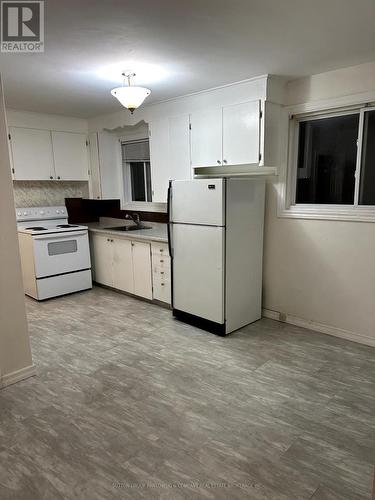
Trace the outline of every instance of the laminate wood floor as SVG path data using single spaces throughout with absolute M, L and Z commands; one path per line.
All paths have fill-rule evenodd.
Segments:
M 0 391 L 0 500 L 30 500 L 183 499 L 362 500 L 370 498 L 375 456 L 375 349 L 269 320 L 263 319 L 225 338 L 218 337 L 175 321 L 168 310 L 98 287 L 91 291 L 38 303 L 28 298 L 27 304 L 34 359 L 39 375 Z

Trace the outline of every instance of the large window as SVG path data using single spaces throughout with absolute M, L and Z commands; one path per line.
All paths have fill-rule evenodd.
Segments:
M 365 107 L 341 112 L 298 116 L 294 116 L 291 122 L 291 138 L 289 156 L 289 165 L 286 179 L 285 204 L 283 215 L 313 217 L 323 214 L 325 218 L 339 218 L 348 215 L 350 219 L 375 220 L 375 107 Z
M 348 115 L 301 121 L 299 127 L 298 155 L 297 160 L 296 203 L 341 204 L 353 204 L 354 200 L 357 147 L 359 120 L 359 113 Z
M 126 202 L 152 202 L 151 175 L 149 145 L 148 138 L 144 140 L 123 142 L 122 147 L 123 176 L 124 182 L 124 197 Z

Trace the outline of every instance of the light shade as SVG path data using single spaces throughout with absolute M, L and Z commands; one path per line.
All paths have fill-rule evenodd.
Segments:
M 149 89 L 141 87 L 131 86 L 125 86 L 121 87 L 118 87 L 111 90 L 111 94 L 118 99 L 119 102 L 133 113 L 134 109 L 138 108 L 150 94 L 151 92 Z

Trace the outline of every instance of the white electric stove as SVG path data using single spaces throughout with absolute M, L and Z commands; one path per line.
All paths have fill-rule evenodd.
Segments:
M 91 264 L 87 226 L 68 224 L 68 214 L 65 206 L 50 207 L 17 208 L 16 213 L 21 259 L 25 293 L 38 300 L 43 300 L 49 298 L 92 288 Z

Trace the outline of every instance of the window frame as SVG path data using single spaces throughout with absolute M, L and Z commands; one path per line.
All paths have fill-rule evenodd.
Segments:
M 363 103 L 334 108 L 319 108 L 306 110 L 287 108 L 285 119 L 287 123 L 287 148 L 284 168 L 281 172 L 281 182 L 278 188 L 279 198 L 278 213 L 279 217 L 314 219 L 340 220 L 370 222 L 375 222 L 375 205 L 358 205 L 361 169 L 364 117 L 366 112 L 375 111 L 374 102 L 370 103 Z M 355 182 L 354 201 L 353 205 L 335 204 L 295 204 L 296 191 L 299 129 L 299 122 L 359 113 L 359 127 L 357 143 L 357 154 L 355 176 Z
M 121 208 L 124 210 L 131 210 L 139 212 L 152 212 L 167 213 L 167 204 L 162 202 L 132 201 L 131 189 L 130 170 L 129 166 L 127 164 L 130 162 L 124 161 L 122 153 L 122 144 L 129 141 L 130 142 L 149 140 L 148 136 L 141 135 L 133 138 L 122 136 L 118 136 L 119 149 L 119 153 L 121 161 L 120 173 L 121 185 Z M 153 196 L 152 189 L 152 177 L 151 158 L 147 161 L 150 163 L 151 175 L 151 196 Z

